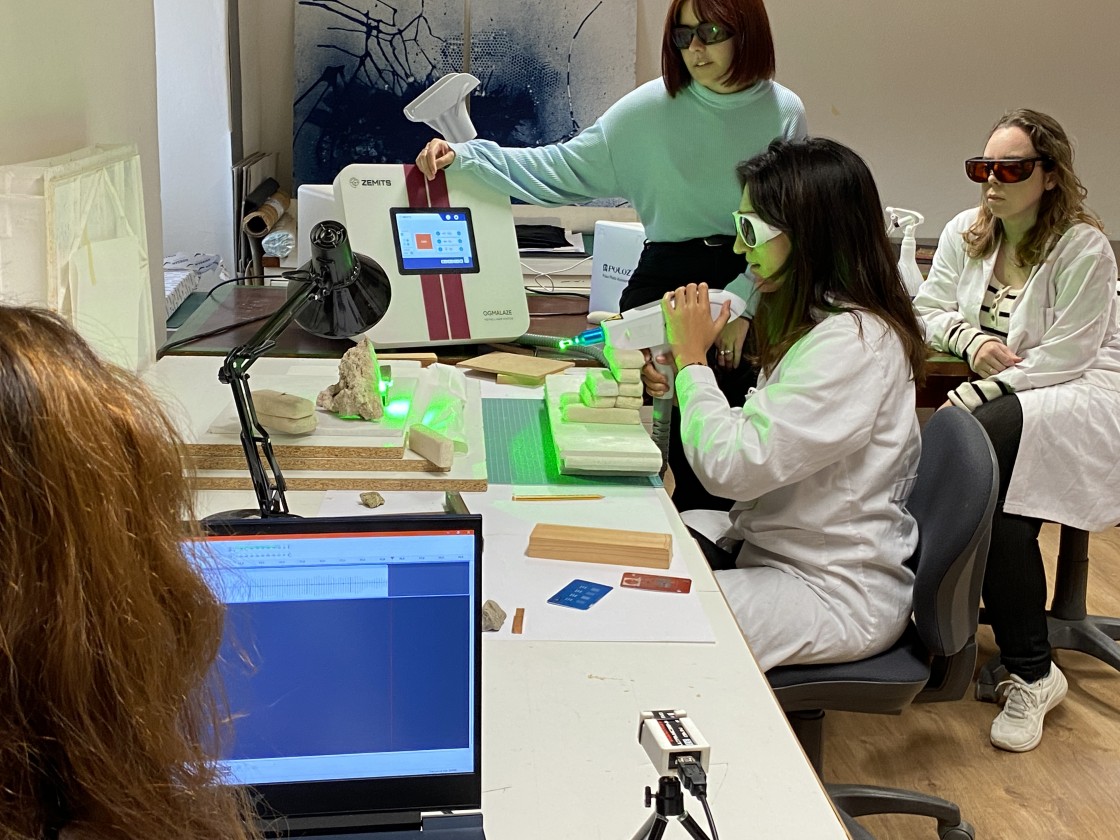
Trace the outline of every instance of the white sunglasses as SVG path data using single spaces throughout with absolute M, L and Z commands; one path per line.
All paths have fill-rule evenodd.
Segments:
M 740 237 L 748 247 L 754 248 L 775 238 L 783 232 L 765 222 L 755 213 L 746 213 L 735 211 L 733 215 L 736 230 Z

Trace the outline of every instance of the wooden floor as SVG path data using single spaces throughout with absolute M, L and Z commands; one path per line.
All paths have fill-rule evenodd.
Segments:
M 1067 699 L 1047 716 L 1043 741 L 1036 750 L 1018 755 L 994 749 L 987 736 L 998 707 L 969 698 L 955 702 L 913 706 L 899 717 L 828 712 L 825 726 L 825 777 L 827 781 L 881 784 L 930 792 L 956 802 L 975 829 L 977 840 L 1055 838 L 1082 840 L 1120 838 L 1120 673 L 1083 654 L 1056 650 L 1055 659 L 1070 682 Z M 1090 614 L 1120 616 L 1120 527 L 1091 537 L 1088 606 Z M 907 816 L 861 817 L 861 823 L 880 840 L 938 837 L 932 819 Z M 1057 546 L 1058 527 L 1046 525 L 1041 540 L 1051 577 Z M 989 629 L 983 626 L 979 638 L 981 663 L 996 651 Z

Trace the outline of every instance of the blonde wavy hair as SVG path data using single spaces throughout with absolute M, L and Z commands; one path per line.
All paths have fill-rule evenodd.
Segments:
M 1038 155 L 1043 158 L 1043 170 L 1055 178 L 1055 186 L 1043 193 L 1036 222 L 1018 247 L 1017 256 L 1021 265 L 1032 266 L 1041 263 L 1058 238 L 1073 224 L 1082 222 L 1103 230 L 1101 220 L 1083 205 L 1088 192 L 1073 170 L 1073 146 L 1061 125 L 1050 116 L 1030 109 L 1017 109 L 1005 113 L 990 130 L 989 137 L 1003 127 L 1018 127 L 1028 135 Z M 1002 221 L 993 216 L 988 208 L 981 204 L 975 223 L 963 234 L 968 255 L 973 258 L 988 257 L 997 246 L 1003 231 Z
M 43 840 L 61 831 L 107 840 L 244 840 L 255 835 L 244 793 L 219 783 L 213 759 L 224 717 L 207 675 L 220 645 L 224 611 L 198 572 L 184 558 L 179 545 L 192 518 L 191 496 L 175 429 L 137 377 L 101 360 L 63 320 L 45 311 L 0 305 L 0 839 Z

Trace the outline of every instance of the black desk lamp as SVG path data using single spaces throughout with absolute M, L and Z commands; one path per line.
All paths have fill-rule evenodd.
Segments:
M 275 340 L 293 320 L 310 333 L 328 338 L 349 338 L 364 332 L 378 323 L 387 311 L 391 296 L 390 282 L 384 270 L 372 259 L 352 252 L 345 227 L 336 221 L 322 221 L 310 233 L 311 259 L 298 270 L 284 274 L 289 280 L 287 300 L 248 341 L 230 351 L 219 370 L 219 381 L 231 386 L 241 428 L 240 437 L 260 510 L 233 511 L 219 516 L 258 516 L 262 518 L 290 516 L 285 495 L 285 482 L 275 458 L 268 431 L 258 422 L 248 381 L 247 369 L 275 345 Z

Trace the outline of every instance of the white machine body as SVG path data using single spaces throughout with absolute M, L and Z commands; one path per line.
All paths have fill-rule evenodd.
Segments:
M 681 756 L 690 756 L 706 771 L 709 765 L 710 747 L 688 716 L 686 710 L 668 710 L 642 711 L 639 716 L 638 740 L 660 775 L 669 775 L 674 771 Z
M 339 173 L 332 187 L 306 184 L 299 189 L 299 256 L 301 263 L 309 257 L 307 234 L 318 220 L 334 219 L 346 225 L 353 250 L 377 261 L 385 270 L 392 285 L 392 299 L 386 316 L 366 334 L 378 348 L 409 347 L 506 341 L 518 338 L 528 330 L 529 318 L 509 198 L 467 177 L 441 172 L 430 183 L 413 164 L 350 164 Z
M 661 398 L 668 399 L 674 395 L 674 378 L 672 364 L 656 364 L 656 356 L 670 353 L 660 299 L 623 312 L 618 317 L 605 320 L 601 323 L 605 344 L 616 349 L 650 350 L 656 368 L 668 379 L 668 392 Z M 718 317 L 725 301 L 731 301 L 731 318 L 741 317 L 746 309 L 745 300 L 726 290 L 709 290 L 709 296 L 712 320 Z

